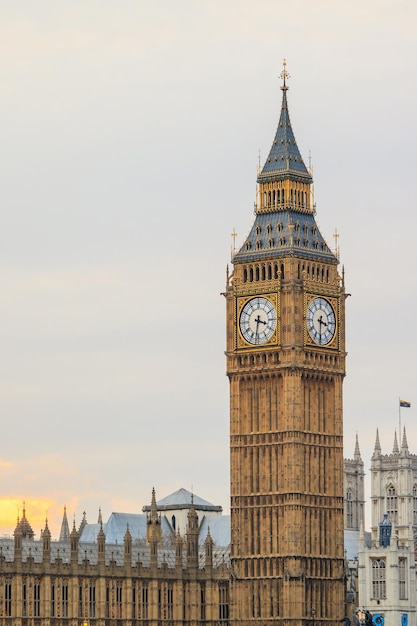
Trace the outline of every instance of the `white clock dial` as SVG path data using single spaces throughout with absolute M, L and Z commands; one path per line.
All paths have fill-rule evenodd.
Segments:
M 276 329 L 277 319 L 275 308 L 271 301 L 263 297 L 257 297 L 248 301 L 243 308 L 241 312 L 239 321 L 241 333 L 243 337 L 248 343 L 255 344 L 261 344 L 267 342 L 271 337 Z
M 336 320 L 334 311 L 329 301 L 321 297 L 316 297 L 309 304 L 307 312 L 307 329 L 312 340 L 319 345 L 327 345 L 334 337 L 336 326 Z

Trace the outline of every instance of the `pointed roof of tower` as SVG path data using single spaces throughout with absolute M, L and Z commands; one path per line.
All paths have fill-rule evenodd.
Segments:
M 71 536 L 75 536 L 79 534 L 79 532 L 77 532 L 75 521 L 75 516 L 73 522 L 73 527 L 71 533 L 70 537 Z
M 18 517 L 18 522 L 15 531 L 16 534 L 16 531 L 20 532 L 23 538 L 32 539 L 34 538 L 34 532 L 31 525 L 26 517 L 25 503 L 23 503 L 23 512 L 21 521 Z
M 379 436 L 379 432 L 377 428 L 376 434 L 376 438 L 374 448 L 373 457 L 375 457 L 381 455 L 381 446 Z
M 359 445 L 358 435 L 356 432 L 356 438 L 354 456 L 354 460 L 357 461 L 362 461 L 361 456 Z
M 401 452 L 403 455 L 407 455 L 409 454 L 409 450 L 408 445 L 406 434 L 406 429 L 404 425 L 403 434 L 401 445 Z
M 392 454 L 394 455 L 398 455 L 399 453 L 399 449 L 397 437 L 397 433 L 395 430 L 394 439 Z
M 158 520 L 158 510 L 156 502 L 156 494 L 154 486 L 152 489 L 151 505 L 150 510 L 150 519 L 153 523 L 154 522 Z
M 42 534 L 43 537 L 48 536 L 50 537 L 51 535 L 50 530 L 48 524 L 48 520 L 46 517 L 45 523 L 45 527 Z
M 268 157 L 258 178 L 258 182 L 262 182 L 266 179 L 274 178 L 301 177 L 312 183 L 312 178 L 305 165 L 297 145 L 292 128 L 288 109 L 287 98 L 287 93 L 288 89 L 287 82 L 289 75 L 286 69 L 286 62 L 284 58 L 284 68 L 280 76 L 283 80 L 283 85 L 280 87 L 283 93 L 280 117 L 275 135 Z
M 66 506 L 64 508 L 64 512 L 61 527 L 60 535 L 59 537 L 59 541 L 63 541 L 63 542 L 71 540 L 70 539 L 70 534 L 68 521 L 67 517 Z
M 131 542 L 132 540 L 132 536 L 130 532 L 129 525 L 129 523 L 127 523 L 126 527 L 126 531 L 124 537 L 124 541 L 127 542 Z
M 259 190 L 259 198 L 266 194 L 282 191 L 280 199 L 269 200 L 265 208 L 262 200 L 257 201 L 255 211 L 256 217 L 248 236 L 237 253 L 233 255 L 232 263 L 248 262 L 292 256 L 334 264 L 338 264 L 338 258 L 328 246 L 315 221 L 315 206 L 309 201 L 300 199 L 305 196 L 310 198 L 312 178 L 305 165 L 295 140 L 288 111 L 287 94 L 288 87 L 286 82 L 288 77 L 284 62 L 284 69 L 281 75 L 284 84 L 281 88 L 283 92 L 281 112 L 277 128 L 269 155 L 262 170 L 259 174 L 257 180 L 261 188 L 268 187 L 270 183 L 277 188 L 273 191 Z M 295 188 L 300 182 L 303 188 L 302 192 Z

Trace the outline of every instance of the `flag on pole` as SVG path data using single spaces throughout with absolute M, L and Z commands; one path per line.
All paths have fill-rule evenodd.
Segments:
M 399 406 L 402 407 L 407 408 L 411 407 L 411 402 L 408 402 L 400 399 L 400 403 Z

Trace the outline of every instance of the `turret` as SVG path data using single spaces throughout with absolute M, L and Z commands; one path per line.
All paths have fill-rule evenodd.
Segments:
M 176 534 L 175 541 L 175 562 L 177 570 L 181 571 L 183 567 L 183 540 L 180 533 L 180 530 L 178 529 Z
M 103 565 L 105 562 L 105 549 L 106 539 L 102 524 L 100 524 L 100 528 L 98 534 L 97 533 L 98 555 L 98 562 Z
M 155 541 L 159 542 L 162 538 L 161 527 L 161 521 L 160 516 L 158 513 L 155 488 L 153 488 L 152 491 L 150 512 L 147 515 L 147 539 L 148 543 Z
M 212 570 L 213 564 L 213 541 L 210 533 L 210 529 L 208 528 L 207 536 L 205 540 L 205 566 L 206 572 L 208 572 Z
M 198 516 L 196 510 L 194 506 L 194 499 L 192 495 L 190 510 L 189 508 L 187 519 L 187 563 L 189 568 L 193 569 L 198 569 Z
M 76 529 L 75 524 L 75 520 L 74 518 L 73 527 L 70 536 L 71 563 L 74 565 L 78 564 L 78 553 L 79 535 Z
M 48 520 L 46 519 L 45 527 L 42 534 L 43 554 L 43 562 L 46 563 L 50 562 L 51 550 L 51 534 L 48 525 Z
M 129 528 L 129 524 L 127 524 L 126 532 L 124 536 L 124 561 L 125 567 L 131 567 L 132 551 L 132 537 Z
M 18 516 L 17 523 L 14 533 L 14 557 L 16 561 L 21 561 L 22 559 L 22 530 L 19 518 Z

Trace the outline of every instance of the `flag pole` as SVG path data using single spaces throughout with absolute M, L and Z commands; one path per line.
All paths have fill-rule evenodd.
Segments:
M 400 396 L 398 401 L 399 407 L 399 447 L 401 451 L 401 399 Z

